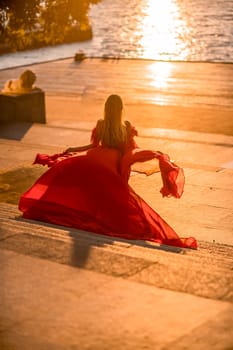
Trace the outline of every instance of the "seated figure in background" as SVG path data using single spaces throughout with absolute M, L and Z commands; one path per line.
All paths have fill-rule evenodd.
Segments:
M 1 91 L 2 93 L 11 94 L 21 94 L 28 93 L 35 90 L 39 90 L 38 88 L 34 87 L 34 84 L 36 80 L 36 74 L 30 70 L 26 70 L 20 75 L 21 76 L 17 79 L 8 80 L 5 84 L 3 90 Z

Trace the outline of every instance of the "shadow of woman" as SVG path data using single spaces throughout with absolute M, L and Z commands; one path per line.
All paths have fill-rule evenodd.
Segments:
M 110 255 L 119 255 L 117 264 L 121 265 L 120 260 L 124 265 L 124 253 L 128 254 L 128 248 L 142 248 L 149 249 L 152 253 L 156 251 L 165 251 L 171 253 L 182 253 L 184 249 L 174 246 L 160 245 L 152 242 L 139 240 L 127 240 L 116 237 L 112 237 L 90 232 L 33 220 L 26 219 L 20 216 L 14 218 L 20 223 L 24 223 L 21 242 L 22 253 L 33 255 L 35 254 L 39 257 L 49 259 L 56 262 L 82 268 L 94 269 L 97 271 L 103 271 L 103 264 L 113 263 L 115 258 L 110 262 Z M 102 250 L 95 254 L 95 250 L 101 248 L 108 248 L 109 246 L 111 249 Z M 20 243 L 18 239 L 17 244 Z

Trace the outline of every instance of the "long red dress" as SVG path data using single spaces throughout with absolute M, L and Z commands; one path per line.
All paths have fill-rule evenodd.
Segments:
M 23 217 L 27 218 L 85 230 L 91 232 L 128 239 L 153 241 L 163 244 L 197 249 L 197 241 L 193 238 L 180 238 L 172 228 L 129 186 L 128 181 L 130 173 L 130 166 L 135 162 L 158 158 L 163 181 L 162 196 L 168 196 L 172 195 L 178 198 L 182 195 L 184 182 L 183 170 L 169 162 L 169 157 L 152 151 L 139 149 L 134 140 L 134 136 L 138 133 L 132 126 L 131 134 L 128 144 L 123 146 L 119 149 L 105 147 L 99 144 L 96 138 L 96 129 L 93 130 L 91 139 L 94 147 L 87 151 L 70 154 L 59 154 L 51 156 L 38 154 L 34 163 L 39 163 L 50 167 L 20 199 L 19 208 L 23 213 Z

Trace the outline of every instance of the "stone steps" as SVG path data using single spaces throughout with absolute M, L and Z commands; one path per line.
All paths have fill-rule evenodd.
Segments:
M 50 260 L 115 276 L 124 278 L 159 287 L 209 298 L 229 301 L 233 302 L 233 246 L 200 241 L 198 250 L 183 249 L 157 245 L 150 242 L 124 240 L 54 225 L 23 219 L 20 213 L 15 205 L 0 203 L 0 248 L 16 251 L 20 253 Z

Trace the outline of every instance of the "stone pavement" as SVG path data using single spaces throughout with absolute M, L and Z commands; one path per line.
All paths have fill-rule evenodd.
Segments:
M 163 128 L 232 135 L 233 129 L 233 98 L 232 94 L 233 88 L 233 64 L 174 62 L 158 62 L 146 60 L 87 59 L 79 63 L 70 58 L 51 62 L 46 62 L 29 66 L 0 70 L 0 87 L 3 87 L 6 80 L 18 77 L 26 69 L 31 69 L 36 73 L 37 77 L 36 85 L 46 92 L 46 105 L 47 123 L 59 125 L 63 123 L 73 127 L 77 121 L 94 122 L 102 116 L 103 104 L 109 94 L 116 93 L 122 96 L 125 106 L 125 117 L 138 127 L 155 128 Z
M 25 255 L 7 250 L 0 249 L 1 273 L 1 279 L 4 283 L 1 294 L 0 348 L 4 350 L 68 350 L 109 350 L 147 349 L 154 350 L 162 349 L 223 350 L 232 349 L 232 303 L 203 298 L 184 293 L 173 292 L 124 278 L 69 266 Z
M 194 106 L 167 106 L 163 112 L 168 124 L 155 125 L 149 117 L 149 122 L 140 118 L 140 109 L 150 111 L 154 116 L 154 110 L 159 107 L 149 103 L 140 103 L 137 99 L 144 90 L 144 98 L 151 94 L 144 83 L 137 80 L 137 87 L 129 97 L 127 108 L 132 114 L 139 131 L 138 143 L 140 147 L 159 150 L 169 154 L 176 162 L 184 167 L 186 178 L 185 193 L 179 201 L 171 198 L 162 199 L 159 192 L 161 180 L 155 163 L 147 162 L 134 168 L 129 184 L 182 235 L 195 236 L 199 242 L 199 250 L 171 249 L 141 242 L 129 242 L 36 222 L 23 220 L 15 205 L 0 203 L 0 257 L 1 261 L 0 316 L 0 348 L 4 350 L 59 349 L 95 350 L 110 349 L 195 349 L 233 349 L 232 311 L 233 291 L 232 255 L 233 237 L 232 183 L 233 139 L 232 134 L 201 133 L 187 125 L 193 125 L 192 116 L 198 108 L 198 103 Z M 16 170 L 29 169 L 36 153 L 55 153 L 71 145 L 82 144 L 89 141 L 90 133 L 110 86 L 101 84 L 100 62 L 95 65 L 95 72 L 87 61 L 79 72 L 86 73 L 87 92 L 74 97 L 69 94 L 72 87 L 61 73 L 52 93 L 48 91 L 49 112 L 47 125 L 20 123 L 0 126 L 0 174 Z M 215 104 L 219 99 L 209 90 L 209 101 L 215 102 L 208 107 L 208 97 L 199 108 L 207 116 L 214 119 L 219 113 L 226 130 L 231 125 L 230 114 L 232 108 Z M 62 63 L 37 66 L 38 72 L 44 71 L 44 78 L 39 82 L 49 89 L 49 78 L 56 76 L 51 67 L 67 68 L 70 73 L 75 75 L 72 62 L 68 60 Z M 107 72 L 118 87 L 122 84 L 121 74 L 117 80 L 117 66 L 124 75 L 130 62 L 123 61 L 114 65 L 114 69 L 107 67 Z M 172 108 L 176 119 L 184 122 L 186 128 L 179 127 L 179 123 L 167 117 L 168 108 Z M 17 69 L 1 71 L 1 78 L 16 76 Z M 74 115 L 68 116 L 61 109 L 62 103 Z M 126 78 L 121 91 L 130 91 Z M 230 99 L 230 94 L 220 99 L 224 105 Z M 134 72 L 141 69 L 134 61 Z M 83 116 L 89 106 L 90 114 Z M 229 86 L 226 78 L 222 86 Z M 200 132 L 200 123 L 195 126 Z M 88 63 L 91 73 L 88 77 Z M 89 80 L 93 78 L 90 90 Z M 134 101 L 130 100 L 134 93 Z
M 0 278 L 3 282 L 1 290 L 0 346 L 2 350 L 84 349 L 156 349 L 231 349 L 233 345 L 232 317 L 233 311 L 232 208 L 232 138 L 228 136 L 180 132 L 172 132 L 172 140 L 169 130 L 153 130 L 143 129 L 137 142 L 144 147 L 164 150 L 185 167 L 186 185 L 183 197 L 179 200 L 168 198 L 163 200 L 159 192 L 161 184 L 160 173 L 153 173 L 155 164 L 147 163 L 132 172 L 130 185 L 179 232 L 197 237 L 199 244 L 198 251 L 161 248 L 141 242 L 124 242 L 81 232 L 22 220 L 16 207 L 2 203 L 0 207 L 1 235 L 0 247 L 2 266 Z M 55 153 L 68 145 L 87 142 L 92 125 L 81 123 L 80 128 L 72 129 L 53 126 L 20 124 L 6 125 L 1 129 L 1 171 L 29 168 L 37 152 Z M 138 171 L 151 171 L 152 175 L 148 176 Z
M 129 182 L 139 194 L 175 228 L 180 235 L 189 236 L 194 236 L 199 240 L 233 245 L 232 221 L 233 223 L 232 206 L 233 191 L 232 186 L 232 162 L 233 154 L 232 150 L 233 136 L 155 129 L 139 129 L 138 145 L 143 148 L 148 149 L 160 150 L 167 154 L 179 164 L 184 167 L 186 179 L 185 191 L 181 199 L 165 198 L 163 200 L 159 191 L 161 187 L 161 178 L 158 172 L 153 173 L 154 167 L 157 171 L 157 162 L 149 162 L 136 166 L 137 170 L 147 172 L 152 171 L 153 175 L 147 176 L 142 173 L 133 173 Z M 37 152 L 51 154 L 59 152 L 71 145 L 84 144 L 89 142 L 90 132 L 94 125 L 90 122 L 76 122 L 76 129 L 51 125 L 29 124 L 25 123 L 2 126 L 0 133 L 1 152 L 0 157 L 0 171 L 4 171 L 18 167 L 30 167 Z

